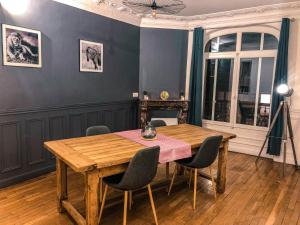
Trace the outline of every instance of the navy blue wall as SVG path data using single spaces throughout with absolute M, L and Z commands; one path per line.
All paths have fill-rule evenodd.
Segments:
M 183 30 L 167 29 L 141 28 L 140 35 L 140 94 L 144 91 L 148 91 L 152 99 L 153 98 L 159 98 L 159 95 L 162 90 L 166 90 L 170 93 L 170 97 L 173 98 L 178 99 L 181 90 L 185 91 L 186 64 L 187 60 L 188 31 Z
M 173 98 L 177 98 L 180 90 L 184 90 L 185 82 L 186 54 L 188 31 L 153 29 L 144 29 L 94 14 L 72 7 L 49 0 L 31 0 L 30 10 L 20 16 L 13 16 L 0 7 L 0 23 L 18 26 L 41 31 L 42 35 L 42 59 L 43 65 L 42 69 L 3 66 L 0 62 L 0 188 L 47 172 L 54 169 L 55 159 L 50 153 L 43 148 L 44 141 L 83 136 L 87 127 L 98 124 L 108 125 L 112 131 L 118 131 L 137 128 L 137 103 L 132 98 L 132 92 L 147 90 L 153 97 L 157 97 L 162 89 L 168 90 Z M 79 39 L 102 42 L 104 46 L 104 73 L 88 73 L 79 71 Z M 2 40 L 1 40 L 0 50 L 2 54 Z
M 108 126 L 114 131 L 132 129 L 136 127 L 137 116 L 136 103 L 132 98 L 132 92 L 137 92 L 139 85 L 139 58 L 140 28 L 135 26 L 107 18 L 49 0 L 32 0 L 30 8 L 23 16 L 13 16 L 0 7 L 0 23 L 24 27 L 41 31 L 42 35 L 42 57 L 43 67 L 40 69 L 4 66 L 0 62 L 0 188 L 47 172 L 54 169 L 55 159 L 50 153 L 43 148 L 43 141 L 73 137 L 84 136 L 87 127 L 98 124 L 104 124 Z M 91 73 L 79 72 L 79 39 L 102 42 L 104 46 L 104 73 Z M 2 39 L 1 41 L 0 51 L 2 54 Z
M 139 81 L 139 50 L 140 28 L 132 25 L 117 21 L 49 0 L 40 0 L 36 1 L 31 1 L 30 9 L 24 15 L 18 16 L 11 15 L 2 8 L 0 8 L 0 24 L 4 23 L 42 31 L 42 57 L 43 67 L 39 69 L 11 67 L 0 65 L 0 112 L 8 110 L 22 109 L 26 109 L 34 107 L 57 106 L 91 102 L 102 102 L 126 100 L 130 100 L 133 92 L 138 91 Z M 93 73 L 79 72 L 79 39 L 104 43 L 104 73 Z M 2 44 L 0 50 L 2 54 Z

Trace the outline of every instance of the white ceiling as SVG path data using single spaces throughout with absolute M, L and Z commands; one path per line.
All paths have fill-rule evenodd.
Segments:
M 176 15 L 183 16 L 194 16 L 213 13 L 222 12 L 233 10 L 248 8 L 260 6 L 291 2 L 295 2 L 298 0 L 182 0 L 186 7 L 179 13 Z M 103 1 L 105 5 L 112 3 L 114 8 L 123 8 L 122 0 L 75 0 L 87 4 L 92 2 L 99 1 Z M 157 5 L 164 4 L 172 2 L 172 0 L 156 0 Z M 131 1 L 144 3 L 147 2 L 152 2 L 152 0 L 133 0 Z M 104 6 L 101 3 L 100 6 Z
M 281 3 L 293 2 L 296 0 L 183 0 L 183 1 L 186 6 L 186 8 L 181 11 L 178 15 L 187 16 L 191 16 L 207 14 L 227 11 L 239 9 L 248 8 L 266 5 L 276 4 Z M 158 5 L 160 0 L 157 0 Z

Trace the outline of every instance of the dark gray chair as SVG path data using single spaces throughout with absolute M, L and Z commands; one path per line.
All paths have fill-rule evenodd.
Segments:
M 103 182 L 105 183 L 105 188 L 100 211 L 98 224 L 100 223 L 101 217 L 103 212 L 108 186 L 112 187 L 116 189 L 124 191 L 124 211 L 123 224 L 126 224 L 127 211 L 128 197 L 128 192 L 140 189 L 147 186 L 151 205 L 156 225 L 158 224 L 157 219 L 150 183 L 156 175 L 160 151 L 160 146 L 155 147 L 147 148 L 139 151 L 135 155 L 131 160 L 126 171 L 123 173 L 103 178 Z M 129 205 L 130 207 L 133 200 L 129 199 Z
M 90 126 L 92 127 L 88 127 L 86 131 L 86 136 L 91 136 L 104 134 L 111 133 L 110 129 L 106 126 Z
M 166 122 L 163 120 L 152 120 L 150 123 L 152 126 L 157 127 L 167 126 Z
M 212 174 L 211 166 L 216 159 L 216 158 L 218 154 L 220 145 L 223 139 L 223 136 L 215 136 L 211 137 L 208 137 L 201 145 L 199 149 L 196 154 L 189 158 L 187 158 L 175 161 L 176 163 L 175 168 L 169 189 L 168 194 L 169 196 L 171 191 L 177 171 L 177 169 L 178 165 L 188 169 L 190 170 L 190 180 L 189 185 L 191 181 L 192 170 L 194 170 L 194 196 L 193 209 L 197 208 L 196 207 L 196 200 L 197 178 L 197 170 L 200 169 L 204 168 L 209 167 L 210 175 L 214 192 L 215 197 L 216 199 L 216 193 L 215 180 Z

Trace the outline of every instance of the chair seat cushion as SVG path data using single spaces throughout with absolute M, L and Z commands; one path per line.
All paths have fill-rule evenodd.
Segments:
M 183 166 L 195 168 L 191 165 L 190 165 L 194 158 L 194 154 L 193 156 L 189 158 L 179 159 L 181 160 L 176 160 L 175 162 Z

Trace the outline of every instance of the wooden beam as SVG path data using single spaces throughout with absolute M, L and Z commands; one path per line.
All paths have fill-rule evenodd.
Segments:
M 85 177 L 85 183 L 86 203 L 86 224 L 89 225 L 97 225 L 98 221 L 99 205 L 98 198 L 99 200 L 99 174 L 98 170 L 92 170 L 94 171 L 90 171 L 86 172 Z
M 66 210 L 68 212 L 78 225 L 86 225 L 86 221 L 83 216 L 79 213 L 71 203 L 65 200 L 63 200 L 62 203 L 63 206 Z
M 67 199 L 68 198 L 67 193 L 67 168 L 66 164 L 62 161 L 60 159 L 56 158 L 56 170 L 57 188 L 57 209 L 60 213 L 64 212 L 64 208 L 62 206 L 62 201 Z
M 217 190 L 219 193 L 223 193 L 225 192 L 226 182 L 226 172 L 228 151 L 228 147 L 229 143 L 228 140 L 224 142 L 223 147 L 224 148 L 220 148 L 218 158 L 218 165 L 217 182 Z

